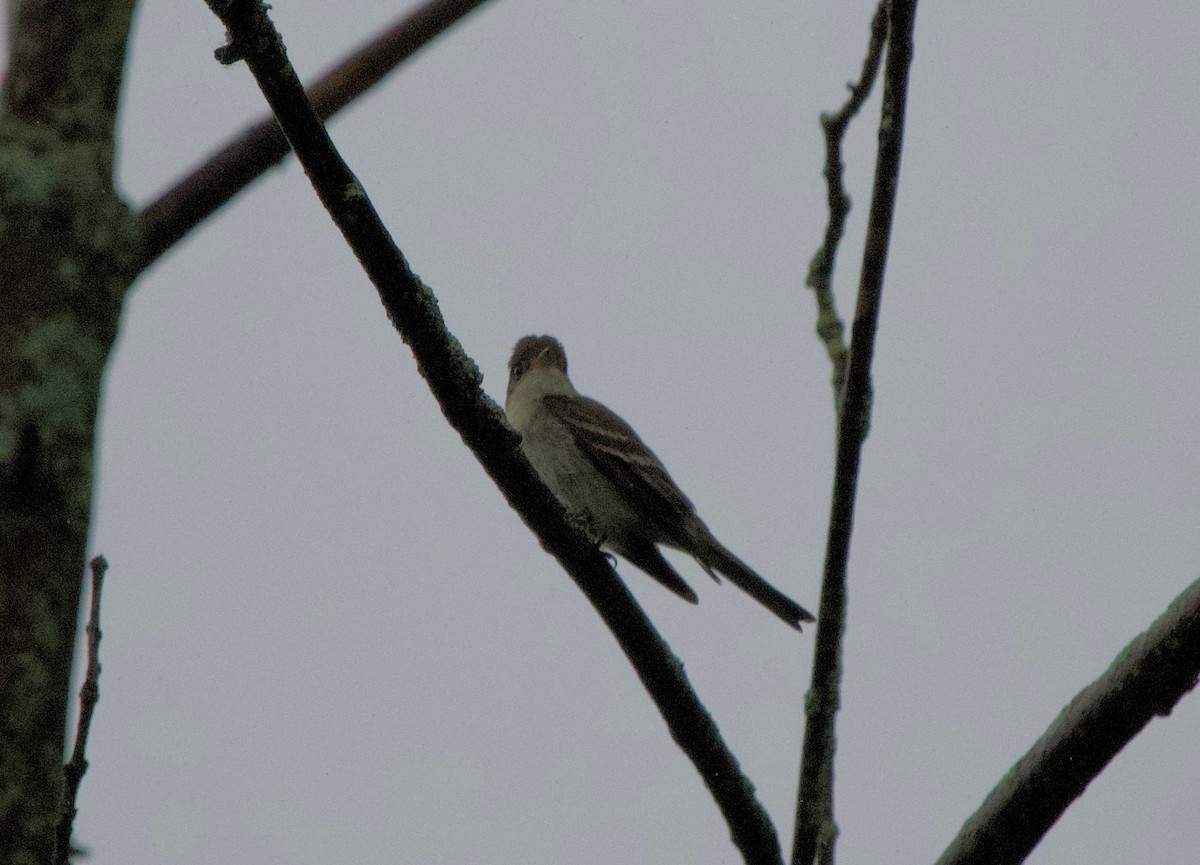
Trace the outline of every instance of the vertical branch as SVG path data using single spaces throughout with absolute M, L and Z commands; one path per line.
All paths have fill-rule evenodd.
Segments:
M 65 865 L 69 860 L 71 835 L 77 811 L 75 806 L 79 787 L 83 776 L 87 772 L 86 748 L 93 712 L 99 697 L 98 681 L 101 670 L 98 657 L 101 634 L 99 623 L 101 591 L 108 564 L 104 556 L 95 556 L 89 564 L 92 576 L 89 616 L 85 631 L 87 644 L 87 663 L 84 681 L 80 693 L 80 711 L 72 754 L 63 771 L 64 777 L 63 802 L 59 825 L 55 859 L 56 865 Z
M 832 862 L 836 828 L 833 817 L 833 761 L 835 749 L 835 725 L 841 669 L 841 648 L 845 622 L 847 567 L 862 447 L 870 413 L 870 375 L 900 164 L 916 0 L 890 0 L 889 9 L 888 45 L 878 152 L 858 296 L 838 424 L 837 451 L 821 600 L 818 617 L 811 689 L 806 702 L 806 724 L 798 797 L 792 865 L 807 865 L 819 856 L 821 862 Z
M 53 863 L 62 801 L 63 757 L 93 489 L 93 467 L 102 378 L 138 254 L 138 227 L 113 186 L 114 133 L 134 0 L 25 0 L 9 3 L 10 64 L 0 91 L 0 368 L 0 744 L 0 863 Z
M 872 19 L 868 49 L 857 84 L 849 84 L 850 96 L 840 110 L 832 114 L 821 114 L 820 121 L 825 137 L 826 156 L 823 174 L 826 180 L 829 215 L 823 243 L 811 259 L 805 285 L 813 290 L 817 306 L 816 332 L 825 345 L 833 369 L 831 381 L 834 394 L 835 412 L 840 412 L 848 350 L 844 342 L 844 325 L 837 312 L 833 290 L 833 274 L 837 250 L 845 230 L 845 224 L 851 208 L 851 201 L 843 183 L 844 173 L 841 148 L 849 123 L 856 116 L 872 89 L 880 67 L 888 25 L 887 0 L 881 0 Z

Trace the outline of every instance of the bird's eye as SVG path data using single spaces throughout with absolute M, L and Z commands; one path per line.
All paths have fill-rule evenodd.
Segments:
M 519 378 L 523 376 L 526 371 L 528 364 L 524 359 L 513 364 L 512 372 L 513 378 Z

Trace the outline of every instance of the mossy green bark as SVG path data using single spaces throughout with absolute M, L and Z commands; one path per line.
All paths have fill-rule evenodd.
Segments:
M 0 863 L 51 863 L 61 808 L 62 766 L 70 679 L 89 524 L 96 425 L 104 368 L 116 337 L 124 297 L 135 276 L 141 240 L 136 220 L 112 188 L 116 101 L 133 2 L 23 0 L 12 5 L 9 60 L 0 123 L 0 840 Z

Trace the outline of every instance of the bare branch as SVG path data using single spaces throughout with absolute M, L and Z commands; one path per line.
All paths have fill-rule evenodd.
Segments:
M 141 269 L 146 268 L 194 228 L 268 170 L 282 161 L 290 149 L 273 116 L 266 116 L 223 146 L 146 208 L 141 214 L 144 242 Z M 369 89 L 399 65 L 487 0 L 433 0 L 401 19 L 320 77 L 307 92 L 314 111 L 324 121 Z
M 869 95 L 881 64 L 883 48 L 888 26 L 887 0 L 881 0 L 872 19 L 869 43 L 858 84 L 849 83 L 850 97 L 840 110 L 832 114 L 822 114 L 820 120 L 825 137 L 826 153 L 824 176 L 826 180 L 829 217 L 823 243 L 810 262 L 806 285 L 814 291 L 817 307 L 816 332 L 825 345 L 833 369 L 832 380 L 836 411 L 840 411 L 840 401 L 845 381 L 845 370 L 848 351 L 843 339 L 845 326 L 837 312 L 833 289 L 833 274 L 837 250 L 844 233 L 846 220 L 851 209 L 851 201 L 843 183 L 844 169 L 841 154 L 842 143 L 850 121 L 855 117 Z
M 548 551 L 558 559 L 607 624 L 655 702 L 675 740 L 693 762 L 728 823 L 734 843 L 748 863 L 782 863 L 777 836 L 750 783 L 723 742 L 715 724 L 690 687 L 679 663 L 599 551 L 568 524 L 563 509 L 521 454 L 517 436 L 505 422 L 499 408 L 482 392 L 480 373 L 445 326 L 432 292 L 414 275 L 375 212 L 363 188 L 339 156 L 311 108 L 261 4 L 252 0 L 208 0 L 210 6 L 225 24 L 233 40 L 222 56 L 245 58 L 321 200 L 374 283 L 391 321 L 412 351 L 421 372 L 447 418 L 510 503 Z
M 936 865 L 1003 865 L 1022 862 L 1064 811 L 1108 764 L 1156 715 L 1166 716 L 1186 693 L 1194 688 L 1200 675 L 1200 580 L 1196 581 L 1172 602 L 1164 614 L 1124 649 L 1102 676 L 1079 693 L 1018 763 L 1007 773 L 939 859 Z
M 812 682 L 806 705 L 806 724 L 799 785 L 792 865 L 807 865 L 819 856 L 822 862 L 832 862 L 836 828 L 833 816 L 833 762 L 835 750 L 834 722 L 839 700 L 842 642 L 845 620 L 847 567 L 862 446 L 870 414 L 870 374 L 900 165 L 916 0 L 890 0 L 888 46 L 877 159 L 857 303 L 838 425 L 836 464 L 821 598 L 816 631 Z
M 87 663 L 84 681 L 80 693 L 80 711 L 72 755 L 63 770 L 64 782 L 61 812 L 58 828 L 55 861 L 59 865 L 68 863 L 72 849 L 70 844 L 74 820 L 77 814 L 76 801 L 80 783 L 87 770 L 86 747 L 93 712 L 99 698 L 98 681 L 101 670 L 98 658 L 99 646 L 102 634 L 99 626 L 100 602 L 104 578 L 109 564 L 103 556 L 95 556 L 89 564 L 91 575 L 91 596 L 89 616 L 85 631 L 87 640 Z

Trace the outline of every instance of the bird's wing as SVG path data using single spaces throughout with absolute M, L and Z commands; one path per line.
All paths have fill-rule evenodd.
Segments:
M 664 543 L 687 541 L 680 534 L 680 528 L 697 519 L 693 505 L 672 480 L 663 465 L 626 422 L 602 404 L 587 397 L 559 395 L 551 395 L 543 398 L 543 404 L 570 432 L 577 447 L 615 487 L 641 506 L 658 527 Z

